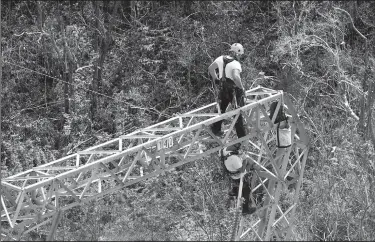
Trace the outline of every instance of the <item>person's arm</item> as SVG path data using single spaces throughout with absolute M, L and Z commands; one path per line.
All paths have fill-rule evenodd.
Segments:
M 240 167 L 242 173 L 246 168 L 247 173 L 248 172 L 249 172 L 256 167 L 253 166 L 256 164 L 252 161 L 251 161 L 249 156 L 248 155 L 244 155 L 243 160 L 243 164 L 241 168 Z
M 240 70 L 236 69 L 233 69 L 232 73 L 233 77 L 234 80 L 233 80 L 238 88 L 243 89 L 244 89 L 241 79 L 240 74 Z
M 215 60 L 208 68 L 209 73 L 212 78 L 214 81 L 219 79 L 216 73 L 216 69 L 218 69 L 219 68 L 217 63 Z
M 248 170 L 247 170 L 249 162 L 247 159 L 244 159 L 242 162 L 242 167 L 237 170 L 237 171 L 241 173 L 245 172 L 245 170 L 250 171 Z

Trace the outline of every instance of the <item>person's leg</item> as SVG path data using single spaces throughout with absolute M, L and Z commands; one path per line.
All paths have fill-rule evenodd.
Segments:
M 250 193 L 251 191 L 248 183 L 246 182 L 244 182 L 242 192 L 242 197 L 244 198 L 244 202 L 242 208 L 242 212 L 245 213 L 249 213 L 249 207 L 250 197 Z
M 235 87 L 235 91 L 236 95 L 237 104 L 239 107 L 243 107 L 245 104 L 245 94 L 243 90 L 237 87 Z
M 247 214 L 251 214 L 255 212 L 256 211 L 256 207 L 255 200 L 254 202 L 252 197 L 251 190 L 251 182 L 250 180 L 251 178 L 248 173 L 245 180 L 244 178 L 244 180 L 242 192 L 242 196 L 244 199 L 244 203 L 242 209 L 242 213 Z
M 251 207 L 250 204 L 250 196 L 251 190 L 249 178 L 244 178 L 241 197 L 244 199 L 244 202 L 242 206 L 242 213 L 247 214 L 252 214 L 256 209 L 255 207 Z M 232 188 L 230 192 L 229 193 L 230 196 L 233 196 L 238 197 L 239 186 L 240 184 L 240 179 L 233 179 L 232 182 Z
M 240 182 L 240 180 L 238 179 L 232 179 L 231 182 L 232 180 L 231 185 L 232 185 L 231 189 L 229 193 L 230 196 L 236 196 L 237 198 L 238 194 L 238 190 Z
M 235 126 L 238 139 L 239 138 L 246 136 L 246 131 L 245 129 L 242 115 L 240 115 L 237 120 Z M 244 99 L 244 95 L 245 95 L 244 91 L 239 88 L 236 87 L 235 89 L 237 104 L 239 107 L 243 107 L 245 103 Z
M 235 126 L 237 137 L 240 138 L 246 136 L 246 131 L 245 129 L 242 115 L 240 115 L 237 120 Z
M 219 94 L 220 106 L 221 113 L 225 113 L 225 111 L 227 108 L 233 97 L 232 92 L 227 86 L 228 85 L 223 85 L 222 89 L 221 89 Z M 221 128 L 223 120 L 221 120 L 212 124 L 212 131 L 216 134 L 221 131 Z

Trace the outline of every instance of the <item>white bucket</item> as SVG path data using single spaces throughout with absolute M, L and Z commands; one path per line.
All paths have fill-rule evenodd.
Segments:
M 292 143 L 291 134 L 291 130 L 290 126 L 287 128 L 277 128 L 277 147 L 280 148 L 285 148 L 290 147 Z

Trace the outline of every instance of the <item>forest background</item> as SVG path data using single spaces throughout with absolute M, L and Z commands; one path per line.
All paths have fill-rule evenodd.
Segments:
M 1 16 L 1 43 L 3 63 L 1 103 L 1 175 L 5 177 L 22 171 L 166 119 L 178 112 L 182 113 L 213 102 L 215 98 L 206 67 L 217 57 L 228 52 L 230 43 L 241 42 L 245 49 L 242 78 L 246 89 L 250 88 L 260 72 L 277 77 L 282 83 L 283 90 L 291 94 L 295 106 L 311 138 L 311 147 L 307 161 L 299 204 L 296 212 L 297 222 L 292 240 L 375 240 L 375 141 L 372 116 L 374 93 L 375 2 L 371 1 L 2 1 Z M 215 170 L 210 159 L 188 167 L 176 175 L 152 179 L 132 188 L 80 207 L 76 207 L 65 213 L 55 238 L 62 240 L 228 240 L 230 231 L 230 217 L 218 211 L 226 205 L 221 203 L 227 191 L 216 189 Z M 28 235 L 29 240 L 42 240 L 49 231 L 37 230 Z

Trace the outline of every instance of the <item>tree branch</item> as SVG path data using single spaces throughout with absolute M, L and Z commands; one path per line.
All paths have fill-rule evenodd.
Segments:
M 92 137 L 79 143 L 68 151 L 67 154 L 68 156 L 70 154 L 77 148 L 81 145 L 89 141 L 95 137 Z
M 75 71 L 76 73 L 81 70 L 85 68 L 91 67 L 94 65 L 91 64 L 89 65 L 83 66 L 76 69 Z
M 336 10 L 342 11 L 343 12 L 350 18 L 353 29 L 365 40 L 367 41 L 367 38 L 355 27 L 354 22 L 350 14 L 345 10 L 337 7 L 332 7 Z
M 348 101 L 345 95 L 342 96 L 343 100 L 343 104 L 346 109 L 353 118 L 357 121 L 359 121 L 359 118 L 355 113 L 350 106 Z
M 362 84 L 363 91 L 365 91 L 367 83 L 367 77 L 368 57 L 368 45 L 367 41 L 368 39 L 355 27 L 354 22 L 351 16 L 347 11 L 337 7 L 332 7 L 336 10 L 338 10 L 344 12 L 350 19 L 352 26 L 355 31 L 361 38 L 365 40 L 365 58 L 364 56 L 365 67 L 364 78 Z M 360 118 L 358 119 L 359 123 L 359 128 L 360 132 L 364 132 L 365 126 L 364 128 L 365 112 L 365 98 L 362 94 L 360 107 L 361 109 L 360 114 Z M 369 118 L 371 121 L 371 114 L 370 109 L 368 112 L 370 117 Z M 371 95 L 370 91 L 372 90 L 369 90 L 369 96 Z M 371 135 L 371 136 L 374 140 L 375 138 L 372 137 L 374 135 Z M 369 99 L 368 102 L 370 101 Z M 372 124 L 367 124 L 370 125 Z

